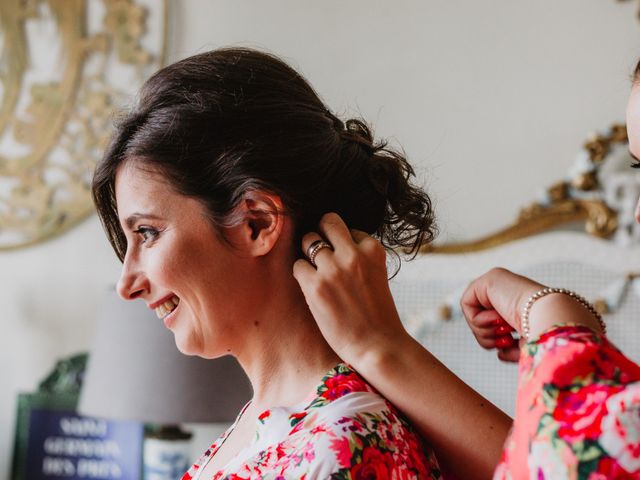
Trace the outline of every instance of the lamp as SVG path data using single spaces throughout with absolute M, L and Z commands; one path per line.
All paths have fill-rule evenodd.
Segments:
M 181 423 L 200 422 L 214 423 L 231 422 L 251 395 L 250 382 L 234 358 L 228 357 L 212 360 L 186 356 L 177 350 L 172 334 L 142 301 L 122 301 L 114 291 L 110 291 L 98 317 L 78 409 L 80 414 L 116 420 L 134 420 L 159 426 L 146 436 L 144 448 L 144 479 L 175 479 L 175 472 L 191 462 L 188 452 L 190 435 L 176 426 Z

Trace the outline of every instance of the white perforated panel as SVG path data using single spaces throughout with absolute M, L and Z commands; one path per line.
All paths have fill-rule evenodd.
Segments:
M 456 305 L 462 292 L 470 280 L 486 270 L 486 264 L 492 264 L 484 258 L 481 266 L 465 267 L 465 259 L 469 260 L 469 265 L 474 263 L 473 255 L 449 257 L 450 261 L 440 255 L 436 262 L 426 258 L 417 259 L 404 275 L 403 270 L 391 283 L 392 291 L 402 318 L 409 331 L 435 355 L 466 382 L 510 415 L 514 414 L 517 380 L 517 365 L 500 362 L 493 352 L 485 351 L 477 344 L 464 319 L 458 316 L 449 321 L 440 320 L 437 311 L 443 305 L 449 303 Z M 512 269 L 548 285 L 572 289 L 594 302 L 612 282 L 619 281 L 638 262 L 629 260 L 629 268 L 625 270 L 620 268 L 624 263 L 617 259 L 617 270 L 608 268 L 607 255 L 595 251 L 582 261 L 574 255 L 567 255 L 571 260 L 565 261 L 556 259 L 563 248 L 571 250 L 571 245 L 565 245 L 555 252 L 552 260 L 540 258 L 518 262 L 527 265 Z M 640 293 L 630 288 L 620 309 L 614 313 L 605 316 L 610 339 L 633 360 L 640 363 Z M 512 249 L 507 260 L 496 253 L 494 265 L 508 265 L 516 256 Z M 446 267 L 448 262 L 454 271 L 436 271 Z M 421 269 L 426 273 L 421 276 Z

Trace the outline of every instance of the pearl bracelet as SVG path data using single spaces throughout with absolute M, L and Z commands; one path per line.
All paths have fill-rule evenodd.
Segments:
M 564 294 L 569 296 L 586 308 L 597 320 L 604 335 L 606 332 L 606 326 L 601 316 L 594 307 L 594 306 L 581 296 L 574 292 L 563 288 L 554 288 L 546 287 L 529 297 L 523 309 L 521 317 L 521 327 L 522 333 L 526 341 L 529 341 L 530 337 L 529 315 L 531 307 L 535 301 L 549 294 L 556 293 Z

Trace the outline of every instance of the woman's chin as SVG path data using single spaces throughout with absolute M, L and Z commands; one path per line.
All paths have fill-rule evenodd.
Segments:
M 206 344 L 197 333 L 190 329 L 182 329 L 180 325 L 177 325 L 172 331 L 177 349 L 183 354 L 189 356 L 197 356 L 206 359 L 213 359 L 222 357 L 228 355 L 232 355 L 231 350 L 223 348 L 219 345 Z
M 174 331 L 174 337 L 177 349 L 184 355 L 192 356 L 201 355 L 200 349 L 188 335 L 186 339 L 179 331 Z

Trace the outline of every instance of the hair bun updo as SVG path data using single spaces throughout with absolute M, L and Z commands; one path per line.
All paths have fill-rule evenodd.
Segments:
M 339 214 L 350 228 L 362 230 L 377 237 L 387 249 L 401 248 L 411 253 L 434 238 L 434 217 L 430 199 L 422 189 L 412 183 L 414 170 L 404 157 L 382 142 L 376 143 L 370 129 L 363 120 L 353 119 L 343 122 L 329 111 L 306 80 L 282 60 L 270 54 L 247 48 L 226 48 L 198 54 L 165 67 L 152 76 L 142 87 L 137 104 L 120 122 L 94 175 L 92 190 L 98 213 L 116 252 L 122 260 L 126 251 L 126 240 L 119 224 L 115 196 L 115 176 L 119 165 L 132 158 L 162 173 L 177 192 L 201 200 L 213 224 L 219 227 L 229 224 L 230 215 L 249 190 L 262 189 L 279 195 L 295 226 L 297 246 L 303 234 L 317 228 L 320 219 L 327 211 Z
M 340 161 L 345 162 L 361 163 L 366 182 L 370 188 L 347 194 L 347 196 L 361 197 L 349 202 L 344 202 L 335 209 L 350 227 L 361 230 L 378 237 L 387 249 L 401 248 L 411 254 L 415 254 L 421 245 L 432 241 L 436 233 L 434 214 L 430 198 L 422 189 L 412 184 L 411 180 L 415 175 L 414 169 L 402 155 L 388 147 L 385 141 L 375 142 L 373 134 L 368 125 L 361 119 L 348 119 L 339 130 L 342 145 Z M 350 179 L 352 185 L 358 182 L 354 179 Z

